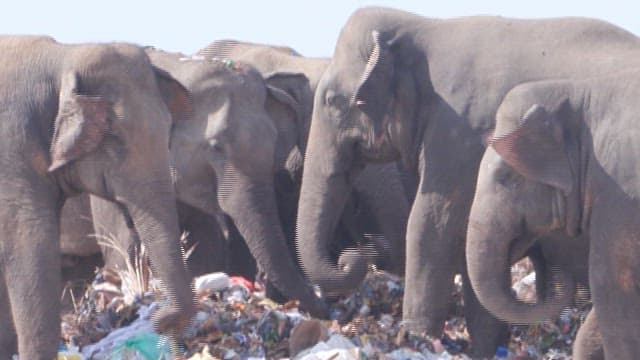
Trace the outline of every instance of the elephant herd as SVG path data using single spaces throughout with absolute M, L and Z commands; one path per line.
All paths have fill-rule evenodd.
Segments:
M 59 321 L 60 255 L 89 256 L 101 252 L 106 266 L 122 267 L 126 259 L 88 235 L 112 239 L 130 254 L 140 242 L 147 247 L 153 272 L 162 283 L 167 302 L 154 316 L 156 330 L 174 335 L 188 324 L 195 310 L 192 277 L 219 270 L 266 279 L 267 293 L 278 300 L 298 299 L 302 309 L 326 319 L 329 301 L 356 289 L 371 265 L 406 277 L 402 319 L 407 329 L 430 337 L 441 337 L 450 306 L 455 274 L 462 274 L 465 314 L 474 357 L 486 358 L 507 341 L 508 323 L 531 324 L 555 317 L 574 300 L 577 289 L 589 288 L 593 306 L 574 343 L 574 359 L 634 359 L 640 350 L 640 126 L 633 106 L 640 107 L 640 38 L 612 24 L 585 18 L 521 20 L 485 16 L 434 20 L 394 9 L 373 7 L 356 10 L 341 30 L 331 59 L 305 58 L 290 48 L 219 39 L 190 56 L 122 43 L 66 45 L 44 36 L 0 36 L 0 231 L 0 358 L 54 359 L 59 335 L 51 326 Z M 510 265 L 528 256 L 537 270 L 537 303 L 525 303 L 511 294 Z

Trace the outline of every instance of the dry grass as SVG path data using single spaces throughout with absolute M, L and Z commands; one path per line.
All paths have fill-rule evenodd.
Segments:
M 152 273 L 148 258 L 146 247 L 142 244 L 134 249 L 133 259 L 130 259 L 127 249 L 124 249 L 119 241 L 112 235 L 107 236 L 95 235 L 99 245 L 112 249 L 124 259 L 125 269 L 114 269 L 120 277 L 121 281 L 121 291 L 126 301 L 129 303 L 149 292 L 152 290 L 151 283 Z

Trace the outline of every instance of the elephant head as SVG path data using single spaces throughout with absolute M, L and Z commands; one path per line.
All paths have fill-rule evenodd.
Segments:
M 544 106 L 531 102 L 529 93 L 516 89 L 509 93 L 498 110 L 495 134 L 481 161 L 475 196 L 470 215 L 467 238 L 466 251 L 468 271 L 473 288 L 481 303 L 490 311 L 505 321 L 530 324 L 550 318 L 558 314 L 563 307 L 569 305 L 575 291 L 574 280 L 569 273 L 559 268 L 551 269 L 551 279 L 544 289 L 544 297 L 535 304 L 527 304 L 515 299 L 510 292 L 509 265 L 541 236 L 574 237 L 579 234 L 580 208 L 578 198 L 580 191 L 579 171 L 577 166 L 576 143 L 566 130 L 575 116 L 568 103 L 567 97 L 555 92 L 536 94 L 536 99 L 542 99 Z
M 352 290 L 360 283 L 366 272 L 366 258 L 361 250 L 347 250 L 336 264 L 328 254 L 330 236 L 335 228 L 356 175 L 364 166 L 365 162 L 387 162 L 403 159 L 409 152 L 397 144 L 409 144 L 408 138 L 411 129 L 405 125 L 416 115 L 416 81 L 420 81 L 411 72 L 412 57 L 404 55 L 408 46 L 400 33 L 391 29 L 371 29 L 366 22 L 345 27 L 357 27 L 362 30 L 361 35 L 342 32 L 332 60 L 322 77 L 315 94 L 313 114 L 306 153 L 297 223 L 298 249 L 304 269 L 309 277 L 327 293 L 344 293 Z
M 246 64 L 209 58 L 194 57 L 180 61 L 162 52 L 152 51 L 150 55 L 154 63 L 170 71 L 190 90 L 194 100 L 194 119 L 173 128 L 171 140 L 171 150 L 175 160 L 175 173 L 178 198 L 204 210 L 219 206 L 233 221 L 260 267 L 267 273 L 269 280 L 288 296 L 300 300 L 303 307 L 318 316 L 326 316 L 326 304 L 316 296 L 311 286 L 297 269 L 288 249 L 281 225 L 275 198 L 274 183 L 276 167 L 276 145 L 279 135 L 276 123 L 269 115 L 266 106 L 281 106 L 295 115 L 298 107 L 294 97 L 280 86 L 286 77 L 298 78 L 298 74 L 281 74 L 264 79 L 258 71 Z M 201 191 L 196 197 L 185 196 L 197 186 L 209 188 L 214 196 L 203 196 Z
M 129 221 L 136 229 L 149 251 L 153 272 L 163 283 L 171 306 L 158 315 L 158 326 L 162 329 L 178 320 L 182 327 L 194 309 L 194 297 L 179 248 L 174 245 L 179 237 L 174 192 L 169 171 L 169 134 L 172 124 L 188 120 L 192 105 L 187 91 L 167 73 L 152 66 L 144 51 L 137 46 L 114 44 L 76 47 L 62 62 L 57 98 L 58 102 L 50 148 L 50 163 L 46 169 L 58 182 L 65 193 L 69 194 L 81 191 L 86 191 L 117 203 Z

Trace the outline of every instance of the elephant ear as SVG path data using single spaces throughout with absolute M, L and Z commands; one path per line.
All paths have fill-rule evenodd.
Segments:
M 78 159 L 96 149 L 102 141 L 109 128 L 109 118 L 113 105 L 107 100 L 99 96 L 89 96 L 78 93 L 79 81 L 78 74 L 70 72 L 62 76 L 59 98 L 58 113 L 55 120 L 53 137 L 50 150 L 52 162 L 48 169 L 50 173 L 71 162 Z
M 562 126 L 542 105 L 534 104 L 525 112 L 518 127 L 506 135 L 495 137 L 490 144 L 501 157 L 513 168 L 528 179 L 555 187 L 561 190 L 567 195 L 571 192 L 573 185 L 571 168 L 565 149 Z
M 305 115 L 310 115 L 312 103 L 312 97 L 309 92 L 309 80 L 305 74 L 296 72 L 275 72 L 264 75 L 264 77 L 269 96 L 293 111 L 296 117 L 296 121 L 299 122 L 303 119 Z
M 313 107 L 313 93 L 310 87 L 308 78 L 306 74 L 298 72 L 292 72 L 278 71 L 263 75 L 266 85 L 268 93 L 270 99 L 282 105 L 292 111 L 295 117 L 295 122 L 294 127 L 289 127 L 293 125 L 281 119 L 274 119 L 280 131 L 286 132 L 297 138 L 296 143 L 302 152 L 306 147 L 307 137 L 310 127 L 310 123 Z
M 391 40 L 386 40 L 384 35 L 375 30 L 372 31 L 373 49 L 370 54 L 363 73 L 358 84 L 351 100 L 358 108 L 372 118 L 383 116 L 387 111 L 388 106 L 393 94 L 394 74 L 394 61 L 393 54 L 390 48 L 393 43 Z
M 193 114 L 193 107 L 194 107 L 191 94 L 181 83 L 176 80 L 166 71 L 154 65 L 153 68 L 160 93 L 172 116 L 173 122 L 178 122 L 190 119 Z

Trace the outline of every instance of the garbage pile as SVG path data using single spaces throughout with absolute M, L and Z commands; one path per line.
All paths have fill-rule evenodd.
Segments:
M 401 322 L 403 283 L 402 279 L 387 273 L 373 269 L 356 292 L 335 302 L 331 309 L 331 320 L 316 320 L 298 310 L 297 301 L 279 305 L 265 297 L 264 292 L 243 278 L 229 276 L 223 273 L 208 274 L 196 280 L 199 308 L 194 320 L 183 336 L 182 354 L 171 354 L 164 338 L 154 333 L 149 318 L 161 299 L 158 293 L 150 291 L 138 296 L 125 296 L 118 286 L 119 280 L 113 273 L 99 275 L 74 312 L 63 317 L 61 354 L 75 354 L 76 359 L 158 359 L 179 357 L 190 360 L 233 359 L 273 359 L 290 358 L 304 360 L 329 359 L 468 359 L 469 338 L 462 313 L 461 281 L 456 278 L 456 290 L 453 296 L 456 304 L 441 339 L 432 339 L 406 331 Z M 527 327 L 512 327 L 512 337 L 508 348 L 497 348 L 497 356 L 519 360 L 538 359 L 570 359 L 571 340 L 589 310 L 585 309 L 568 309 L 558 321 Z

